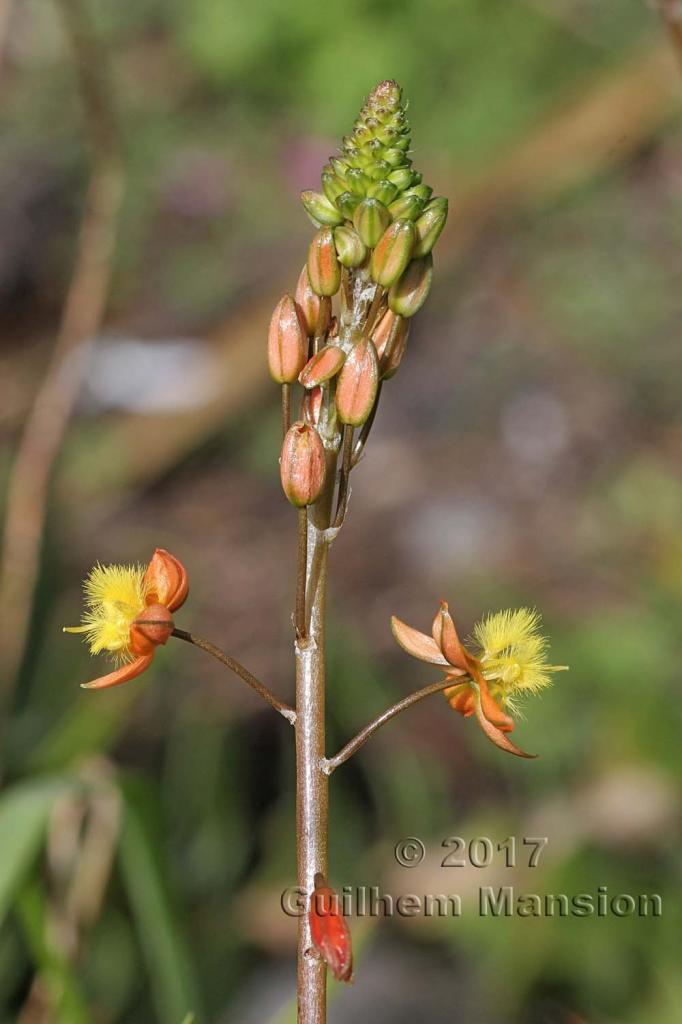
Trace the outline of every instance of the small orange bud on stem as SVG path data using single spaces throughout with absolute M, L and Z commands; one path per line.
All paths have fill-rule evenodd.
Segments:
M 353 426 L 361 426 L 368 419 L 375 402 L 378 384 L 378 361 L 373 341 L 369 338 L 362 338 L 354 347 L 345 362 L 338 378 L 336 392 L 336 408 L 341 422 Z
M 350 983 L 353 979 L 352 943 L 349 929 L 342 912 L 339 895 L 329 886 L 321 872 L 315 875 L 315 887 L 310 897 L 309 920 L 311 936 L 315 947 L 327 964 L 336 980 Z
M 284 439 L 280 462 L 280 472 L 283 489 L 289 501 L 296 507 L 303 507 L 313 503 L 320 496 L 325 480 L 325 457 L 323 444 L 317 429 L 302 421 L 296 421 L 288 431 Z
M 341 266 L 338 260 L 335 245 L 333 232 L 330 226 L 319 229 L 310 246 L 307 266 L 310 284 L 314 292 L 321 297 L 330 297 L 336 294 L 339 288 L 341 279 Z
M 271 377 L 278 383 L 282 384 L 294 382 L 305 364 L 308 348 L 305 330 L 298 308 L 292 296 L 286 294 L 276 306 L 271 318 L 268 339 L 268 360 Z

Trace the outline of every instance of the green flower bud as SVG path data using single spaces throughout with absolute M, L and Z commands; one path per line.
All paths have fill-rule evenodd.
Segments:
M 337 209 L 333 204 L 326 196 L 319 193 L 307 190 L 301 193 L 301 201 L 306 211 L 313 222 L 317 226 L 324 224 L 333 226 L 342 223 L 343 218 Z
M 366 172 L 371 181 L 376 181 L 384 179 L 391 170 L 391 165 L 386 161 L 382 159 L 378 159 L 374 161 L 367 167 Z
M 367 105 L 371 113 L 378 109 L 383 109 L 389 111 L 402 110 L 402 91 L 399 85 L 393 80 L 386 80 L 376 86 L 368 98 Z
M 344 192 L 348 188 L 345 184 L 335 173 L 323 173 L 321 177 L 323 190 L 330 202 L 334 203 L 337 197 Z
M 417 313 L 424 303 L 428 295 L 431 285 L 433 273 L 433 262 L 430 254 L 413 260 L 400 278 L 390 289 L 388 299 L 389 309 L 403 317 L 410 317 Z
M 414 251 L 415 257 L 422 257 L 431 252 L 446 223 L 448 211 L 446 199 L 445 204 L 427 207 L 415 223 L 417 235 Z
M 330 157 L 330 167 L 352 192 L 363 197 L 369 194 L 370 182 L 387 179 L 391 171 L 407 163 L 405 152 L 409 147 L 409 126 L 402 103 L 400 86 L 393 82 L 382 82 L 370 93 L 356 121 L 352 132 L 343 138 L 342 158 Z M 361 170 L 365 175 L 364 180 L 359 174 Z
M 402 219 L 415 221 L 420 214 L 425 203 L 417 195 L 404 193 L 395 200 L 388 208 L 391 216 L 394 220 Z
M 384 151 L 384 160 L 394 169 L 408 163 L 405 153 L 400 148 L 392 147 Z
M 399 138 L 399 133 L 393 128 L 387 126 L 385 127 L 380 126 L 380 127 L 376 129 L 375 136 L 382 145 L 386 147 L 391 147 L 395 145 L 395 141 Z
M 367 250 L 358 232 L 352 227 L 348 225 L 342 225 L 334 229 L 334 240 L 339 261 L 344 267 L 354 268 L 359 266 L 366 260 Z
M 418 184 L 406 190 L 405 195 L 416 195 L 424 201 L 425 205 L 430 199 L 433 191 L 431 187 L 423 184 Z
M 330 158 L 329 162 L 333 171 L 339 178 L 343 180 L 350 166 L 348 161 L 334 156 Z
M 333 296 L 338 290 L 341 280 L 341 268 L 337 258 L 333 234 L 331 227 L 324 227 L 317 232 L 311 243 L 307 262 L 309 281 L 315 293 L 321 296 Z
M 366 194 L 367 188 L 371 181 L 361 169 L 354 167 L 350 167 L 346 173 L 345 178 L 351 192 L 362 197 Z
M 372 160 L 379 159 L 384 148 L 381 143 L 376 137 L 368 138 L 361 147 L 361 154 L 363 159 Z
M 346 220 L 352 220 L 354 212 L 362 197 L 347 191 L 338 196 L 336 200 L 336 205 Z
M 362 201 L 357 207 L 353 216 L 353 221 L 360 237 L 365 245 L 373 249 L 392 220 L 388 210 L 378 199 L 369 198 Z
M 377 199 L 385 205 L 391 203 L 398 193 L 398 189 L 396 185 L 385 179 L 383 179 L 370 185 L 368 189 L 368 196 Z
M 376 282 L 385 287 L 389 287 L 397 281 L 409 263 L 416 238 L 416 231 L 413 223 L 405 220 L 399 220 L 391 224 L 377 244 L 372 255 L 371 266 L 371 275 Z
M 446 197 L 442 197 L 438 196 L 431 199 L 426 205 L 425 210 L 438 209 L 444 209 L 447 213 L 448 205 L 448 200 Z
M 388 180 L 394 183 L 400 191 L 403 191 L 415 183 L 415 174 L 407 167 L 399 167 L 391 172 L 388 176 Z
M 317 194 L 307 193 L 306 207 L 316 223 L 345 229 L 334 232 L 340 262 L 347 267 L 356 267 L 362 251 L 348 223 L 342 225 L 334 211 L 346 222 L 352 222 L 362 245 L 373 250 L 371 268 L 372 278 L 384 287 L 391 287 L 404 272 L 411 259 L 420 258 L 428 254 L 442 228 L 447 210 L 446 200 L 432 197 L 432 189 L 422 183 L 422 176 L 413 169 L 410 157 L 410 128 L 399 85 L 392 81 L 385 81 L 376 86 L 368 96 L 351 131 L 343 137 L 341 154 L 330 158 L 323 171 L 323 203 Z M 384 222 L 386 209 L 397 228 L 393 232 Z M 310 271 L 311 281 L 315 279 L 315 268 Z M 332 209 L 324 204 L 325 198 Z

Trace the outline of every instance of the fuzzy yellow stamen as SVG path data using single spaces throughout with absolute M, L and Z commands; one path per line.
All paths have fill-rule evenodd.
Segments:
M 514 695 L 523 691 L 536 692 L 551 684 L 553 672 L 566 670 L 568 666 L 552 666 L 547 661 L 549 642 L 540 630 L 541 616 L 536 610 L 524 608 L 513 611 L 509 610 L 492 614 L 477 624 L 474 630 L 474 639 L 480 649 L 479 656 L 485 678 L 489 681 L 491 692 L 508 705 L 513 702 Z
M 86 608 L 80 627 L 64 627 L 65 632 L 84 633 L 92 655 L 107 651 L 114 655 L 116 661 L 128 661 L 132 656 L 130 649 L 130 627 L 145 606 L 144 566 L 103 565 L 98 564 L 92 570 L 84 583 L 84 593 Z

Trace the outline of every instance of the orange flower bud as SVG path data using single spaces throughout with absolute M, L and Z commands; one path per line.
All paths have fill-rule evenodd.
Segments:
M 410 317 L 416 314 L 425 302 L 431 286 L 433 274 L 433 257 L 429 254 L 417 259 L 413 259 L 398 281 L 390 289 L 388 298 L 389 308 L 404 317 Z
M 141 612 L 130 627 L 130 649 L 137 656 L 151 654 L 156 646 L 166 644 L 172 633 L 174 626 L 172 615 L 166 606 L 159 603 L 152 603 Z
M 319 296 L 313 291 L 309 281 L 307 265 L 304 266 L 299 277 L 295 293 L 295 299 L 304 329 L 311 338 L 316 332 L 319 322 L 321 301 Z
M 325 476 L 325 456 L 323 443 L 316 429 L 304 421 L 297 421 L 291 426 L 284 439 L 280 461 L 281 482 L 286 496 L 295 507 L 302 507 L 311 504 L 318 498 L 323 488 Z
M 372 335 L 372 337 L 380 362 L 385 354 L 387 346 L 393 332 L 395 331 L 395 341 L 407 334 L 409 325 L 404 319 L 390 310 L 387 310 Z
M 368 419 L 375 401 L 379 379 L 377 354 L 373 342 L 369 339 L 363 338 L 353 349 L 346 359 L 338 379 L 336 391 L 336 405 L 340 421 L 353 426 L 360 426 Z
M 315 879 L 315 887 L 310 899 L 309 916 L 309 924 L 314 945 L 329 967 L 336 981 L 353 982 L 353 972 L 352 943 L 350 932 L 342 912 L 340 897 L 326 882 L 322 874 L 316 874 Z
M 391 347 L 380 362 L 380 375 L 383 380 L 387 380 L 393 377 L 397 372 L 400 366 L 406 350 L 408 334 L 408 327 L 406 326 L 404 330 L 399 331 Z
M 306 388 L 313 388 L 329 380 L 339 372 L 345 361 L 345 353 L 338 347 L 334 345 L 326 345 L 310 359 L 299 375 L 299 382 Z
M 389 287 L 398 280 L 407 266 L 410 260 L 416 236 L 414 224 L 410 221 L 398 220 L 391 224 L 377 244 L 372 255 L 371 266 L 371 273 L 374 280 L 384 287 Z
M 332 296 L 338 291 L 341 280 L 341 268 L 337 257 L 333 233 L 331 227 L 323 227 L 315 235 L 310 246 L 307 265 L 309 278 L 312 289 L 318 296 Z
M 276 306 L 271 317 L 268 338 L 268 363 L 271 376 L 279 384 L 295 382 L 306 361 L 308 345 L 304 326 L 294 299 L 289 295 L 285 295 Z
M 305 392 L 301 402 L 301 418 L 308 424 L 315 427 L 319 422 L 322 407 L 323 393 L 321 387 L 315 387 Z

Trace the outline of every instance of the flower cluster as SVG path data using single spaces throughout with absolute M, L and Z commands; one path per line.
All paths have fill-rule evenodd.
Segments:
M 501 749 L 521 757 L 532 757 L 513 744 L 507 734 L 513 730 L 514 722 L 509 712 L 516 712 L 519 695 L 537 692 L 550 684 L 553 672 L 566 670 L 567 666 L 553 666 L 547 662 L 548 642 L 540 631 L 541 620 L 538 612 L 526 608 L 492 614 L 475 626 L 473 638 L 477 650 L 473 653 L 462 644 L 446 602 L 442 602 L 434 621 L 431 636 L 412 628 L 394 616 L 391 621 L 394 636 L 403 649 L 420 660 L 443 667 L 453 684 L 443 691 L 452 708 L 466 717 L 475 715 L 486 736 Z
M 81 686 L 91 689 L 100 689 L 118 685 L 138 676 L 150 666 L 157 647 L 166 643 L 172 634 L 174 627 L 172 615 L 186 600 L 188 593 L 187 574 L 181 562 L 164 549 L 156 549 L 148 566 L 96 565 L 84 583 L 86 610 L 80 626 L 63 628 L 66 633 L 83 633 L 93 656 L 106 650 L 120 666 L 113 671 Z
M 317 229 L 294 295 L 284 295 L 273 312 L 268 338 L 268 359 L 271 376 L 279 385 L 301 384 L 304 390 L 299 416 L 285 439 L 281 461 L 282 484 L 287 498 L 298 507 L 314 503 L 325 484 L 324 448 L 338 449 L 340 428 L 362 428 L 373 416 L 381 382 L 395 375 L 405 352 L 410 321 L 427 299 L 433 275 L 432 250 L 447 220 L 447 198 L 436 197 L 413 168 L 409 154 L 410 131 L 399 85 L 385 80 L 372 91 L 337 156 L 331 156 L 322 173 L 322 192 L 306 191 L 300 196 L 304 207 Z M 331 301 L 338 294 L 335 310 Z

